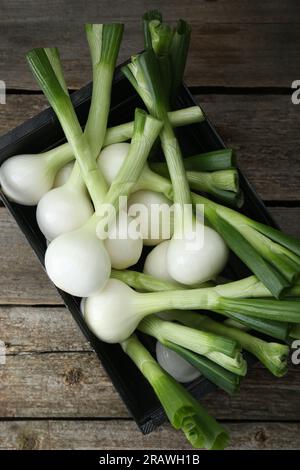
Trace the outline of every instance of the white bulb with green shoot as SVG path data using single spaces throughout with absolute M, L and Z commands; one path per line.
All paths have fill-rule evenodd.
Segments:
M 160 77 L 159 65 L 154 52 L 150 50 L 132 58 L 132 62 L 122 69 L 125 74 L 143 100 L 151 114 L 161 120 L 164 124 L 160 137 L 162 147 L 167 163 L 173 189 L 174 213 L 174 234 L 169 243 L 167 258 L 167 268 L 172 278 L 181 283 L 189 285 L 208 280 L 215 277 L 224 267 L 227 261 L 228 251 L 226 246 L 219 234 L 209 227 L 199 225 L 202 224 L 194 218 L 187 228 L 187 210 L 191 204 L 191 197 L 189 185 L 186 176 L 179 145 L 167 115 L 170 106 L 168 92 L 164 87 Z
M 289 323 L 276 320 L 270 320 L 260 317 L 256 317 L 232 311 L 222 312 L 228 319 L 224 321 L 227 325 L 241 328 L 245 331 L 248 329 L 252 329 L 269 336 L 281 340 L 286 341 L 296 329 L 298 325 L 294 323 L 290 325 Z M 131 270 L 112 270 L 111 277 L 119 280 L 125 283 L 134 289 L 141 292 L 155 292 L 176 290 L 181 289 L 186 289 L 186 286 L 148 274 L 143 273 Z M 236 286 L 236 291 L 233 295 L 237 295 L 241 298 L 272 298 L 272 293 L 255 276 L 251 276 L 240 281 Z M 300 296 L 300 280 L 298 283 L 286 292 L 287 298 L 297 300 Z M 197 288 L 215 287 L 221 294 L 223 288 L 215 286 L 215 283 L 204 283 L 199 286 L 193 286 Z M 160 245 L 151 252 L 152 254 Z
M 239 319 L 240 314 L 243 318 L 273 320 L 285 323 L 300 323 L 300 317 L 299 302 L 292 300 L 278 300 L 256 297 L 255 281 L 250 277 L 242 280 L 212 287 L 189 289 L 181 289 L 144 293 L 137 292 L 118 279 L 110 279 L 102 290 L 91 296 L 85 302 L 85 314 L 87 322 L 92 331 L 101 339 L 108 342 L 118 342 L 128 337 L 135 330 L 142 319 L 151 314 L 169 310 L 209 310 L 228 316 L 234 315 L 235 319 Z
M 85 127 L 85 135 L 93 157 L 96 160 L 102 147 L 105 136 L 110 105 L 111 88 L 114 71 L 123 33 L 123 24 L 86 24 L 85 27 L 92 60 L 93 84 L 91 103 L 89 113 Z M 66 183 L 58 188 L 53 189 L 43 196 L 38 205 L 36 215 L 39 228 L 48 240 L 52 240 L 58 236 L 81 227 L 90 218 L 94 211 L 84 180 L 81 175 L 81 169 L 77 161 Z M 107 191 L 107 186 L 104 179 L 99 171 L 98 180 L 98 193 L 104 197 Z M 67 89 L 62 74 L 58 74 L 53 67 L 65 92 Z M 61 71 L 59 58 L 55 57 L 55 62 Z

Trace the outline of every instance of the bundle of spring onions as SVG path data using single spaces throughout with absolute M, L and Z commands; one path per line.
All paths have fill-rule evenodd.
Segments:
M 300 241 L 253 220 L 234 209 L 242 206 L 243 200 L 234 151 L 225 149 L 183 157 L 175 128 L 205 121 L 205 117 L 199 106 L 176 110 L 176 98 L 183 77 L 191 33 L 189 25 L 181 19 L 174 28 L 162 22 L 160 12 L 152 11 L 143 16 L 145 51 L 133 58 L 122 70 L 144 103 L 145 109 L 136 109 L 132 121 L 108 128 L 112 81 L 123 32 L 123 24 L 87 24 L 85 30 L 90 51 L 93 84 L 90 108 L 84 130 L 80 126 L 65 82 L 58 50 L 54 48 L 34 49 L 26 55 L 34 75 L 59 120 L 67 142 L 42 154 L 18 155 L 5 160 L 0 170 L 1 189 L 12 202 L 36 207 L 37 225 L 47 241 L 45 264 L 48 275 L 57 287 L 72 295 L 82 298 L 82 314 L 91 331 L 102 341 L 119 344 L 150 384 L 172 425 L 183 432 L 191 445 L 198 448 L 222 449 L 228 444 L 228 433 L 202 407 L 181 384 L 204 377 L 230 395 L 237 392 L 247 371 L 247 352 L 254 356 L 277 378 L 287 373 L 287 361 L 291 339 L 300 338 Z M 231 249 L 254 274 L 241 280 L 217 282 L 227 263 Z M 144 346 L 145 335 L 156 339 L 156 360 Z M 139 261 L 144 252 L 143 272 L 128 269 Z

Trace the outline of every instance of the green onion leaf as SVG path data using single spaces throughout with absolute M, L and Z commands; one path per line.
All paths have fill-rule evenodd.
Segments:
M 123 349 L 133 361 L 150 384 L 164 409 L 167 416 L 170 422 L 175 429 L 181 429 L 192 446 L 196 448 L 203 448 L 215 450 L 223 449 L 227 446 L 229 438 L 227 433 L 184 388 L 162 369 L 142 344 L 138 340 L 136 336 L 132 336 L 121 344 Z
M 203 376 L 220 388 L 226 392 L 231 395 L 235 394 L 239 389 L 241 377 L 227 370 L 205 357 L 197 354 L 193 352 L 174 343 L 166 341 L 165 346 L 174 351 L 196 368 L 200 371 Z

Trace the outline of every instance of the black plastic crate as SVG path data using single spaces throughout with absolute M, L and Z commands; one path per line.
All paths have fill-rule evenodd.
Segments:
M 164 413 L 150 386 L 132 362 L 123 352 L 120 346 L 103 343 L 94 336 L 87 327 L 80 312 L 79 299 L 59 290 L 60 295 L 84 334 L 97 354 L 128 409 L 143 433 L 149 433 L 165 420 Z M 0 164 L 9 157 L 18 154 L 42 152 L 63 143 L 65 139 L 58 120 L 51 109 L 47 109 L 0 138 Z M 224 148 L 224 143 L 207 118 L 204 122 L 177 129 L 177 133 L 184 155 L 188 156 L 194 154 Z M 112 92 L 111 110 L 109 120 L 109 126 L 115 125 L 133 120 L 135 106 L 143 107 L 142 103 L 128 81 L 123 77 L 119 66 L 116 70 Z M 43 264 L 46 245 L 45 238 L 38 228 L 35 217 L 35 208 L 12 203 L 1 193 L 2 199 L 27 239 L 42 264 Z M 245 202 L 243 212 L 261 222 L 274 226 L 274 222 L 262 202 L 246 179 L 241 173 L 241 186 L 245 195 Z M 91 95 L 91 83 L 72 94 L 72 100 L 81 124 L 84 125 L 88 113 Z M 200 398 L 213 389 L 213 386 L 206 378 L 201 377 L 186 386 L 195 397 Z M 250 273 L 241 261 L 232 254 L 226 272 L 233 279 L 239 279 Z M 192 106 L 196 104 L 187 87 L 183 85 L 178 96 L 177 103 L 178 108 Z M 154 352 L 154 342 L 147 340 L 147 345 Z

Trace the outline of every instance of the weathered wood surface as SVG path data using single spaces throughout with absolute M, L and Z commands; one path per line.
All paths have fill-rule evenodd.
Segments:
M 0 340 L 6 343 L 6 364 L 0 366 L 0 449 L 68 449 L 72 448 L 109 449 L 181 449 L 190 448 L 183 436 L 166 425 L 146 437 L 141 435 L 96 357 L 46 276 L 23 236 L 4 208 L 0 207 L 1 242 L 0 247 Z M 284 230 L 300 237 L 300 164 L 299 106 L 292 105 L 290 94 L 270 94 L 270 87 L 279 93 L 290 87 L 293 80 L 299 79 L 300 51 L 300 5 L 295 0 L 253 0 L 249 2 L 237 0 L 199 1 L 177 1 L 153 0 L 150 8 L 159 8 L 168 21 L 183 17 L 192 23 L 193 36 L 186 74 L 186 82 L 201 92 L 201 87 L 225 87 L 223 94 L 202 94 L 197 97 L 228 146 L 237 149 L 241 167 L 264 200 L 271 203 L 270 211 Z M 18 94 L 7 94 L 7 105 L 0 105 L 0 135 L 47 107 L 44 96 L 22 94 L 22 90 L 38 91 L 23 55 L 32 47 L 54 45 L 60 47 L 69 88 L 76 89 L 90 81 L 90 60 L 82 26 L 84 22 L 125 21 L 126 27 L 119 62 L 142 48 L 140 15 L 150 7 L 146 0 L 88 1 L 79 0 L 27 1 L 12 0 L 8 2 L 0 1 L 0 80 L 5 80 L 8 90 L 18 90 Z M 249 371 L 238 397 L 228 397 L 218 390 L 202 400 L 210 412 L 225 423 L 231 434 L 231 449 L 300 449 L 300 368 L 293 366 L 285 378 L 276 379 L 258 364 Z M 250 94 L 239 94 L 235 87 L 253 88 Z M 283 207 L 285 202 L 296 207 Z M 229 88 L 233 94 L 225 95 Z
M 46 420 L 44 421 L 16 421 L 12 422 L 4 421 L 0 422 L 0 449 L 34 450 L 43 449 L 96 449 L 100 450 L 127 449 L 132 450 L 133 448 L 146 450 L 157 449 L 191 449 L 182 434 L 165 425 L 145 437 L 138 430 L 133 422 L 125 420 L 103 421 L 88 421 L 84 420 L 68 421 Z M 231 438 L 229 449 L 253 449 L 257 450 L 274 449 L 299 449 L 300 443 L 299 439 L 300 433 L 299 423 L 239 423 L 229 422 L 224 425 L 229 430 Z
M 47 277 L 38 260 L 33 253 L 25 238 L 20 231 L 13 220 L 4 207 L 0 207 L 0 219 L 1 235 L 0 252 L 1 266 L 0 275 L 0 295 L 1 303 L 50 304 L 61 304 L 62 302 L 59 296 Z
M 289 95 L 278 96 L 274 95 L 241 95 L 207 94 L 195 96 L 197 100 L 214 124 L 227 145 L 236 149 L 241 167 L 263 199 L 269 201 L 275 198 L 279 201 L 300 201 L 300 154 L 298 150 L 300 146 L 299 119 L 299 106 L 293 105 Z M 35 114 L 46 106 L 46 101 L 43 96 L 21 95 L 8 95 L 6 106 L 0 106 L 0 134 L 4 133 Z
M 217 2 L 173 1 L 156 1 L 151 2 L 151 8 L 160 8 L 168 21 L 181 17 L 185 18 L 192 23 L 193 32 L 186 76 L 189 85 L 265 87 L 290 87 L 292 81 L 298 78 L 300 55 L 300 6 L 294 1 L 261 1 L 242 2 L 235 0 L 221 0 Z M 119 59 L 120 62 L 142 49 L 141 14 L 149 9 L 149 1 L 117 1 L 112 3 L 107 0 L 99 2 L 69 1 L 38 1 L 22 2 L 14 0 L 9 2 L 1 1 L 1 40 L 0 45 L 1 79 L 6 81 L 7 87 L 11 89 L 37 89 L 37 85 L 32 77 L 24 57 L 25 53 L 33 47 L 46 46 L 58 46 L 61 50 L 69 86 L 75 88 L 82 86 L 90 77 L 90 62 L 82 24 L 87 21 L 97 22 L 124 21 L 127 25 Z

